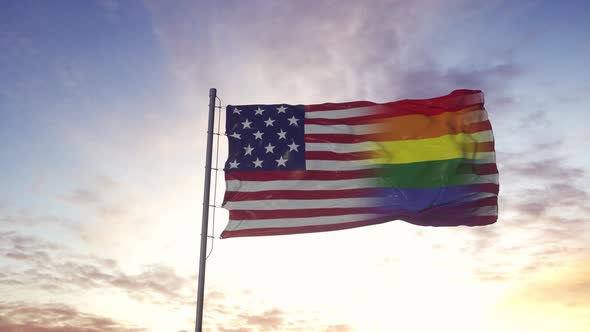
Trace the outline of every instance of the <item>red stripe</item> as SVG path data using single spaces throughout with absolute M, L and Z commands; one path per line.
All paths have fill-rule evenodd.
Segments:
M 306 151 L 305 156 L 306 160 L 337 160 L 341 161 L 352 160 L 363 160 L 375 158 L 377 152 L 371 151 L 366 151 L 346 153 L 339 153 L 328 151 Z
M 344 180 L 362 178 L 375 178 L 381 177 L 382 169 L 377 168 L 373 169 L 352 170 L 332 171 L 312 170 L 282 171 L 259 171 L 253 172 L 249 171 L 239 172 L 225 172 L 225 180 L 256 181 L 298 180 Z M 498 171 L 496 163 L 480 164 L 470 163 L 466 173 L 481 175 L 497 174 Z
M 381 189 L 385 190 L 389 188 L 360 188 L 358 189 L 324 190 L 269 190 L 252 192 L 226 191 L 225 195 L 224 202 L 228 202 L 260 200 L 289 199 L 298 200 L 321 199 L 353 198 L 364 197 L 380 197 L 383 191 Z M 498 194 L 499 189 L 499 185 L 490 183 L 471 185 L 476 187 L 473 192 L 490 193 Z
M 226 191 L 225 195 L 224 202 L 248 201 L 257 200 L 292 199 L 297 200 L 322 199 L 353 198 L 362 197 L 379 197 L 383 195 L 383 191 L 394 188 L 360 188 L 356 189 L 326 190 L 269 190 L 252 192 Z M 473 193 L 492 193 L 497 194 L 499 190 L 499 185 L 491 183 L 469 185 L 473 188 Z
M 484 100 L 482 91 L 477 90 L 456 90 L 448 95 L 436 98 L 417 100 L 403 100 L 380 104 L 366 101 L 362 101 L 341 103 L 330 103 L 310 105 L 305 106 L 305 112 L 326 111 L 333 111 L 344 110 L 354 108 L 376 106 L 376 112 L 385 112 L 390 116 L 398 116 L 414 114 L 435 115 L 447 112 L 456 112 L 472 106 L 483 106 Z
M 222 232 L 221 238 L 260 236 L 285 235 L 331 231 L 348 229 L 378 224 L 396 220 L 390 216 L 385 216 L 369 220 L 349 222 L 344 222 L 336 224 L 322 225 L 304 226 L 281 228 L 262 228 L 227 231 Z M 497 221 L 497 216 L 477 216 L 464 220 L 460 220 L 461 224 L 456 220 L 443 220 L 438 222 L 408 218 L 404 218 L 406 222 L 422 226 L 482 226 L 492 224 Z
M 383 217 L 382 220 L 372 220 L 348 222 L 344 222 L 336 224 L 303 226 L 283 228 L 266 228 L 248 229 L 222 232 L 221 238 L 260 236 L 283 235 L 308 233 L 331 231 L 347 229 L 365 226 L 387 222 L 391 220 L 390 218 Z
M 352 117 L 336 119 L 316 118 L 305 118 L 305 125 L 313 124 L 316 125 L 357 125 L 368 124 L 379 123 L 381 119 L 390 118 L 394 116 L 394 115 L 387 113 L 379 113 L 381 114 L 376 114 L 356 117 Z M 412 112 L 408 114 L 413 114 Z
M 489 163 L 487 164 L 472 164 L 472 171 L 474 174 L 481 175 L 497 174 L 498 172 L 497 165 L 494 163 Z
M 305 134 L 305 142 L 308 143 L 358 143 L 370 141 L 389 141 L 388 137 L 382 137 L 382 135 L 376 134 L 353 135 L 351 134 Z
M 380 177 L 379 173 L 380 169 L 363 169 L 361 170 L 324 171 L 318 170 L 276 171 L 254 171 L 232 172 L 225 172 L 225 177 L 226 181 L 232 180 L 251 181 L 265 181 L 288 180 L 343 180 L 361 178 L 365 178 Z
M 474 133 L 484 131 L 492 130 L 492 127 L 490 121 L 485 120 L 487 121 L 483 121 L 464 125 L 463 129 L 461 130 L 465 133 L 471 134 Z
M 315 199 L 326 199 L 368 197 L 376 197 L 381 194 L 381 192 L 372 188 L 363 188 L 359 189 L 326 190 L 271 190 L 251 192 L 226 191 L 224 202 L 231 201 L 242 201 L 276 199 L 300 199 L 304 200 Z
M 288 209 L 266 210 L 231 210 L 229 216 L 229 220 L 256 220 L 273 219 L 296 218 L 308 218 L 326 216 L 334 216 L 355 214 L 388 213 L 388 215 L 412 215 L 416 212 L 408 211 L 388 211 L 387 209 L 362 207 L 363 208 L 325 208 L 303 209 Z M 497 205 L 497 196 L 484 198 L 478 200 L 470 201 L 464 203 L 427 210 L 418 217 L 425 217 L 429 216 L 435 219 L 441 216 L 453 217 L 465 215 L 465 211 L 475 208 Z
M 494 152 L 494 141 L 490 141 L 486 142 L 470 143 L 469 144 L 475 147 L 475 151 L 478 152 Z
M 229 220 L 252 220 L 273 219 L 296 218 L 306 218 L 326 216 L 334 216 L 356 214 L 362 214 L 378 212 L 378 209 L 368 208 L 362 207 L 364 208 L 325 208 L 303 209 L 288 209 L 266 210 L 231 210 L 229 214 Z

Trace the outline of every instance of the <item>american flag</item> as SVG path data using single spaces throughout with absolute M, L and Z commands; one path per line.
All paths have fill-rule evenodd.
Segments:
M 380 223 L 395 219 L 400 219 L 424 225 L 438 212 L 449 217 L 432 225 L 442 226 L 458 224 L 471 225 L 487 224 L 495 221 L 497 214 L 497 170 L 493 153 L 493 139 L 483 104 L 483 94 L 479 99 L 470 94 L 462 95 L 450 110 L 443 104 L 440 112 L 427 102 L 425 111 L 410 105 L 391 103 L 393 107 L 368 102 L 310 105 L 289 105 L 285 104 L 226 106 L 226 132 L 229 143 L 229 155 L 225 164 L 226 192 L 223 206 L 230 212 L 228 225 L 222 234 L 223 238 L 246 236 L 290 234 L 334 230 Z M 406 185 L 395 183 L 396 188 L 382 188 L 390 185 L 381 184 L 383 163 L 393 163 L 392 167 L 431 167 L 427 158 L 444 159 L 444 147 L 433 149 L 427 147 L 426 156 L 412 156 L 412 146 L 402 151 L 386 152 L 393 161 L 384 161 L 377 157 L 388 144 L 379 135 L 390 135 L 389 130 L 403 132 L 405 128 L 383 127 L 382 120 L 422 118 L 447 112 L 470 112 L 461 116 L 461 125 L 460 132 L 449 141 L 463 159 L 466 150 L 474 150 L 468 158 L 484 158 L 468 165 L 471 172 L 469 185 L 458 187 L 443 183 L 436 184 L 437 188 L 429 189 L 414 188 L 414 182 Z M 440 182 L 441 175 L 424 168 L 416 173 L 416 183 L 429 178 Z M 395 144 L 409 142 L 405 136 L 394 139 Z M 456 169 L 465 168 L 465 164 L 453 164 Z M 419 131 L 417 138 L 424 136 L 419 127 L 413 129 Z M 485 142 L 471 144 L 474 138 Z M 420 158 L 421 163 L 414 163 L 412 158 Z M 461 140 L 467 139 L 467 143 L 455 143 Z M 465 205 L 452 205 L 458 202 Z

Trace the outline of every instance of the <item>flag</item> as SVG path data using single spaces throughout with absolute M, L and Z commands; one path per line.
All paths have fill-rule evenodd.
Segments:
M 221 238 L 304 233 L 338 230 L 400 220 L 423 226 L 477 226 L 491 224 L 497 220 L 498 172 L 495 161 L 494 142 L 491 125 L 484 107 L 484 97 L 481 91 L 457 90 L 445 96 L 421 100 L 403 100 L 379 104 L 365 101 L 308 105 L 229 105 L 226 109 L 226 130 L 229 146 L 228 158 L 225 165 L 226 190 L 223 205 L 229 212 L 229 222 Z

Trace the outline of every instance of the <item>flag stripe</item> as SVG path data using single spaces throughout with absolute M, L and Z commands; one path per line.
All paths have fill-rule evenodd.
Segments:
M 346 118 L 346 122 L 351 122 L 353 123 L 343 124 L 322 125 L 313 123 L 320 121 L 330 121 L 341 118 L 333 116 L 341 114 L 333 111 L 324 118 L 318 117 L 306 116 L 306 134 L 315 134 L 319 133 L 330 134 L 343 134 L 364 135 L 378 133 L 388 134 L 392 140 L 407 139 L 413 139 L 433 137 L 464 132 L 474 132 L 484 130 L 478 127 L 489 127 L 487 113 L 482 109 L 467 109 L 454 113 L 444 113 L 440 115 L 430 117 L 426 117 L 422 115 L 411 115 L 389 118 L 380 118 L 373 123 L 361 124 L 356 123 L 368 115 L 357 116 Z
M 260 181 L 228 180 L 226 184 L 226 190 L 231 191 L 238 191 L 249 192 L 271 190 L 305 190 L 308 188 L 314 188 L 324 190 L 338 190 L 372 188 L 386 188 L 390 187 L 399 188 L 412 188 L 423 189 L 474 184 L 483 184 L 487 183 L 498 184 L 498 177 L 496 174 L 484 175 L 459 174 L 451 177 L 442 179 L 434 174 L 424 175 L 420 178 L 420 173 L 414 173 L 412 178 L 405 177 L 403 173 L 392 175 L 385 173 L 382 177 L 352 179 L 334 180 L 292 180 Z
M 315 225 L 284 227 L 264 227 L 242 228 L 242 223 L 233 221 L 230 221 L 226 229 L 220 237 L 224 238 L 285 235 L 332 231 L 349 229 L 389 222 L 398 219 L 402 219 L 406 222 L 418 225 L 429 226 L 455 226 L 459 223 L 464 226 L 482 226 L 492 224 L 496 221 L 497 216 L 473 216 L 468 219 L 456 220 L 458 219 L 444 220 L 437 220 L 436 223 L 424 218 L 399 218 L 387 216 L 380 216 L 372 218 L 360 218 L 355 221 L 351 221 L 343 220 L 341 216 L 337 216 L 339 222 L 335 223 L 327 223 Z M 279 220 L 275 225 L 282 225 Z
M 348 161 L 334 160 L 306 160 L 306 168 L 309 170 L 332 170 L 336 169 L 343 170 L 368 169 L 375 168 L 375 163 L 382 164 L 403 164 L 424 162 L 440 160 L 441 161 L 452 159 L 485 160 L 489 160 L 494 157 L 494 152 L 484 152 L 470 153 L 458 151 L 446 151 L 432 150 L 430 158 L 416 152 L 408 151 L 401 151 L 396 155 L 391 155 L 381 158 L 375 158 L 370 160 L 352 160 Z
M 277 199 L 283 200 L 287 199 L 292 200 L 309 200 L 313 199 L 318 200 L 344 198 L 367 197 L 388 197 L 390 201 L 394 199 L 403 200 L 409 197 L 418 197 L 418 200 L 443 202 L 452 201 L 459 197 L 467 196 L 471 194 L 480 192 L 485 193 L 493 193 L 497 194 L 499 190 L 499 185 L 492 183 L 484 183 L 461 186 L 434 188 L 364 188 L 332 190 L 269 190 L 247 191 L 226 191 L 225 201 L 229 202 L 242 201 L 255 201 Z
M 381 142 L 375 141 L 361 141 L 358 136 L 332 134 L 328 135 L 317 134 L 311 135 L 305 135 L 306 142 L 305 147 L 306 151 L 331 151 L 341 153 L 390 149 L 397 149 L 398 146 L 411 145 L 415 153 L 421 153 L 430 151 L 433 147 L 440 148 L 447 150 L 457 150 L 462 148 L 461 144 L 465 143 L 486 142 L 493 142 L 493 133 L 489 130 L 469 134 L 464 133 L 452 135 L 445 135 L 433 138 L 418 139 L 414 140 L 390 141 Z M 314 139 L 317 137 L 322 137 L 322 140 Z
M 234 209 L 230 210 L 230 220 L 252 220 L 285 218 L 312 218 L 326 216 L 331 216 L 357 214 L 370 213 L 404 215 L 412 216 L 423 211 L 417 212 L 405 209 L 394 210 L 389 208 L 375 207 L 346 207 L 342 208 L 322 208 L 288 209 L 260 210 L 253 210 L 249 209 L 243 210 Z M 435 207 L 428 210 L 431 215 L 435 210 L 437 215 L 442 216 L 448 216 L 462 212 L 467 208 L 473 209 L 483 206 L 492 206 L 497 205 L 497 197 L 488 197 L 451 206 Z
M 225 203 L 224 207 L 229 209 L 242 210 L 247 210 L 257 208 L 256 210 L 273 210 L 277 209 L 294 210 L 298 210 L 304 205 L 306 209 L 321 208 L 342 208 L 385 207 L 391 208 L 395 207 L 402 208 L 409 211 L 420 211 L 434 205 L 448 204 L 453 201 L 453 198 L 463 200 L 464 202 L 495 196 L 496 193 L 477 192 L 475 193 L 441 197 L 421 197 L 408 203 L 396 198 L 389 199 L 385 198 L 381 199 L 374 199 L 374 197 L 340 198 L 335 198 L 327 200 L 318 199 L 310 200 L 294 200 L 290 199 L 286 200 L 277 199 L 254 201 L 229 201 Z M 262 204 L 262 206 L 257 205 Z
M 307 197 L 307 199 L 277 199 L 280 197 L 273 197 L 269 199 L 265 197 L 259 200 L 236 200 L 232 198 L 227 199 L 223 206 L 228 209 L 245 210 L 253 209 L 261 210 L 290 209 L 288 210 L 299 209 L 304 205 L 306 209 L 319 208 L 348 208 L 381 207 L 395 208 L 413 211 L 420 211 L 428 208 L 431 206 L 439 206 L 452 203 L 460 200 L 465 202 L 493 196 L 497 195 L 497 191 L 487 192 L 483 191 L 475 192 L 463 192 L 459 191 L 453 192 L 448 192 L 439 189 L 435 190 L 423 190 L 421 192 L 414 190 L 367 190 L 368 195 L 364 197 L 342 198 L 332 198 L 328 199 Z M 385 195 L 390 192 L 392 196 L 378 196 L 378 194 Z M 242 198 L 252 199 L 246 195 L 242 195 Z M 345 191 L 345 193 L 350 193 L 350 191 Z
M 488 205 L 480 207 L 474 210 L 473 214 L 467 216 L 454 213 L 443 213 L 437 212 L 437 216 L 425 215 L 418 213 L 406 211 L 401 211 L 391 214 L 360 214 L 321 216 L 310 218 L 294 218 L 260 219 L 244 220 L 232 219 L 228 225 L 227 229 L 245 229 L 264 228 L 272 225 L 278 228 L 290 228 L 300 226 L 310 226 L 334 224 L 352 222 L 358 222 L 364 220 L 371 222 L 368 224 L 377 223 L 382 220 L 389 221 L 399 219 L 415 223 L 420 223 L 426 221 L 437 224 L 439 226 L 461 222 L 468 225 L 472 219 L 478 219 L 478 217 L 486 217 L 497 218 L 497 206 Z
M 370 129 L 363 127 L 360 131 L 350 130 L 348 134 L 338 130 L 327 130 L 323 132 L 317 129 L 311 130 L 307 129 L 311 127 L 339 127 L 339 125 L 335 126 L 326 126 L 306 125 L 305 142 L 314 143 L 330 142 L 337 143 L 356 143 L 369 141 L 373 141 L 377 142 L 386 141 L 413 140 L 418 139 L 433 138 L 446 135 L 461 134 L 474 134 L 480 132 L 489 131 L 491 128 L 489 121 L 483 121 L 466 125 L 459 128 L 448 127 L 437 131 L 433 130 L 432 131 L 416 132 L 408 130 L 391 131 L 387 131 L 377 128 L 373 125 L 369 125 Z M 350 128 L 355 126 L 346 126 Z
M 498 172 L 495 164 L 479 164 L 475 163 L 471 160 L 461 159 L 451 159 L 453 160 L 433 161 L 429 161 L 417 163 L 404 164 L 378 165 L 371 169 L 346 171 L 342 170 L 322 171 L 307 170 L 287 171 L 226 172 L 225 176 L 227 181 L 237 180 L 242 181 L 258 181 L 262 182 L 269 181 L 295 180 L 306 181 L 326 181 L 347 180 L 365 178 L 375 178 L 384 177 L 395 183 L 399 183 L 399 187 L 422 187 L 427 184 L 437 187 L 447 179 L 441 179 L 439 175 L 443 172 L 448 175 L 449 170 L 453 170 L 452 176 L 449 180 L 457 176 L 462 176 L 472 174 L 480 175 L 497 174 Z M 418 179 L 416 183 L 410 182 Z M 410 185 L 401 185 L 406 183 Z M 410 179 L 408 183 L 406 179 Z
M 311 124 L 305 124 L 305 131 L 306 135 L 313 134 L 338 134 L 361 135 L 374 134 L 378 133 L 382 130 L 379 126 L 374 124 L 358 125 L 351 126 L 345 125 L 332 125 L 326 126 Z
M 417 114 L 409 111 L 402 111 L 395 114 L 388 113 L 386 108 L 375 106 L 377 107 L 364 109 L 356 115 L 348 109 L 346 115 L 353 115 L 349 117 L 343 117 L 344 113 L 339 113 L 331 112 L 327 114 L 323 114 L 325 117 L 318 117 L 317 114 L 310 113 L 306 113 L 305 120 L 305 125 L 349 125 L 353 126 L 358 125 L 377 124 L 389 121 L 393 121 L 397 118 L 403 118 Z M 480 105 L 473 105 L 453 112 L 457 113 L 478 111 L 484 108 Z M 433 116 L 446 114 L 444 113 L 448 111 L 441 110 L 433 113 Z
M 369 159 L 382 158 L 387 156 L 387 151 L 383 149 L 376 149 L 374 150 L 367 150 L 355 152 L 347 152 L 319 151 L 314 150 L 305 152 L 305 158 L 308 160 L 358 160 Z M 457 143 L 455 147 L 451 146 L 449 147 L 460 151 L 469 152 L 494 152 L 494 144 L 493 140 L 488 142 L 469 142 Z
M 427 144 L 430 142 L 444 141 L 451 140 L 454 142 L 486 142 L 493 141 L 494 137 L 491 130 L 486 130 L 473 133 L 463 133 L 444 135 L 427 138 L 402 140 L 402 142 L 414 142 L 411 144 Z M 358 135 L 336 134 L 331 135 L 315 134 L 305 134 L 305 142 L 314 143 L 358 143 L 363 141 L 362 139 L 368 137 L 364 135 Z M 400 140 L 382 140 L 380 136 L 375 134 L 376 141 L 379 146 L 385 143 L 398 144 Z M 350 136 L 358 138 L 345 138 Z M 317 137 L 321 137 L 323 139 L 318 139 Z M 340 142 L 342 140 L 345 142 Z
M 375 164 L 370 163 L 366 160 L 352 160 L 348 161 L 334 160 L 306 160 L 306 169 L 311 170 L 332 170 L 336 169 L 341 170 L 348 170 L 371 169 L 375 167 Z
M 311 115 L 315 112 L 322 111 L 326 113 L 330 111 L 340 112 L 343 110 L 359 108 L 376 108 L 381 112 L 394 116 L 418 114 L 429 116 L 437 115 L 446 112 L 455 112 L 463 110 L 466 108 L 475 107 L 483 108 L 483 93 L 477 93 L 467 90 L 457 90 L 446 96 L 420 100 L 402 100 L 380 104 L 364 101 L 344 103 L 329 103 L 310 105 L 305 106 L 306 115 Z
M 329 151 L 306 151 L 305 156 L 306 160 L 363 160 L 370 159 L 374 158 L 378 151 L 361 151 L 357 152 L 341 153 Z
M 385 203 L 374 197 L 341 198 L 332 198 L 327 200 L 319 199 L 298 200 L 286 199 L 267 199 L 256 201 L 236 201 L 228 200 L 223 207 L 228 209 L 241 210 L 246 210 L 255 209 L 260 211 L 267 210 L 278 210 L 282 209 L 291 210 L 299 210 L 303 205 L 306 209 L 321 208 L 327 208 L 331 209 L 336 208 L 354 208 L 381 207 Z
M 315 180 L 319 181 L 326 180 L 332 181 L 365 178 L 372 178 L 379 177 L 380 169 L 376 168 L 368 169 L 348 171 L 318 171 L 310 170 L 280 171 L 263 171 L 251 172 L 247 171 L 237 172 L 226 172 L 225 177 L 228 182 L 233 180 L 244 181 L 258 181 L 263 182 L 270 181 L 293 180 L 311 181 Z

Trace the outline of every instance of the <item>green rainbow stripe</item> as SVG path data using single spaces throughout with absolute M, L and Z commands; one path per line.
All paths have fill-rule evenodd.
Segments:
M 382 188 L 386 187 L 395 188 L 436 188 L 450 186 L 457 186 L 481 183 L 492 183 L 497 182 L 497 174 L 494 173 L 495 169 L 495 164 L 478 164 L 468 159 L 448 159 L 450 160 L 429 161 L 401 164 L 378 165 L 380 178 L 375 179 L 377 186 Z M 476 174 L 484 172 L 493 174 Z

